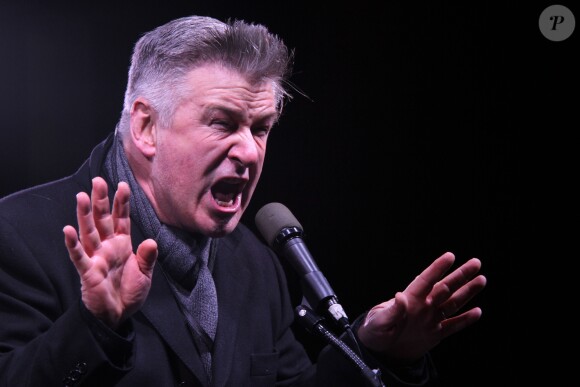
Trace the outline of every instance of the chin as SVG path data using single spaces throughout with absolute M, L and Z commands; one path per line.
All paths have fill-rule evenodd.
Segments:
M 210 229 L 205 233 L 208 236 L 216 238 L 218 237 L 222 237 L 232 232 L 237 226 L 239 222 L 240 216 L 235 216 L 227 220 L 223 219 L 214 223 Z

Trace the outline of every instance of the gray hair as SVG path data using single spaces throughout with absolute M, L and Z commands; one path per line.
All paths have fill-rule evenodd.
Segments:
M 278 36 L 272 33 L 264 26 L 239 20 L 223 22 L 210 17 L 200 16 L 190 16 L 175 19 L 144 34 L 136 43 L 132 55 L 122 113 L 117 129 L 122 134 L 128 132 L 131 106 L 139 96 L 146 98 L 158 113 L 161 127 L 170 126 L 174 111 L 186 92 L 184 78 L 191 70 L 208 63 L 218 63 L 241 74 L 250 82 L 273 81 L 277 108 L 280 112 L 285 98 L 291 97 L 287 88 L 292 65 L 293 54 Z

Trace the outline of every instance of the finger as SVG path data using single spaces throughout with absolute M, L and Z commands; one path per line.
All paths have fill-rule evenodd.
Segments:
M 454 314 L 464 306 L 485 288 L 487 280 L 485 276 L 479 275 L 461 287 L 455 292 L 452 295 L 448 300 L 441 304 L 440 310 L 444 316 L 450 316 Z
M 425 298 L 431 291 L 433 287 L 453 265 L 455 257 L 452 253 L 446 252 L 434 261 L 420 274 L 409 284 L 405 290 L 405 293 L 408 293 L 417 297 Z
M 79 227 L 79 238 L 84 250 L 88 256 L 92 256 L 97 249 L 101 247 L 101 239 L 95 226 L 94 219 L 92 215 L 90 199 L 88 195 L 84 192 L 81 192 L 76 195 L 77 203 L 77 220 Z
M 114 227 L 114 232 L 117 234 L 123 234 L 130 235 L 130 188 L 126 182 L 120 182 L 116 191 L 113 203 L 113 210 L 112 215 Z
M 476 258 L 472 258 L 440 281 L 435 284 L 432 291 L 427 299 L 428 303 L 435 305 L 439 305 L 446 301 L 457 290 L 474 278 L 481 268 L 481 261 Z
M 92 181 L 92 188 L 91 197 L 92 209 L 95 226 L 100 236 L 101 241 L 107 239 L 113 236 L 114 232 L 114 225 L 112 219 L 110 208 L 110 202 L 108 196 L 108 186 L 104 179 L 100 177 L 95 177 Z
M 441 330 L 442 339 L 447 337 L 462 330 L 478 321 L 481 317 L 482 311 L 478 306 L 457 316 L 452 317 L 445 320 L 441 322 L 442 329 Z
M 81 276 L 89 269 L 91 263 L 89 258 L 86 254 L 78 238 L 76 230 L 72 226 L 68 225 L 63 228 L 65 240 L 65 245 L 68 251 L 71 260 L 78 272 Z
M 138 246 L 136 255 L 138 263 L 142 273 L 143 273 L 149 277 L 151 277 L 152 273 L 158 254 L 157 243 L 152 239 L 147 239 Z

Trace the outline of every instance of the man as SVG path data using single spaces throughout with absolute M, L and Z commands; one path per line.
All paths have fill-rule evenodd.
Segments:
M 263 386 L 280 385 L 361 386 L 370 382 L 356 365 L 332 347 L 322 351 L 316 365 L 312 365 L 303 347 L 293 336 L 291 326 L 294 317 L 284 273 L 274 253 L 239 221 L 249 202 L 262 171 L 268 135 L 279 117 L 285 98 L 292 56 L 283 42 L 264 27 L 239 21 L 226 24 L 212 18 L 192 16 L 174 20 L 144 35 L 134 48 L 122 115 L 115 132 L 95 148 L 90 157 L 74 175 L 0 199 L 0 318 L 0 386 Z M 404 290 L 351 323 L 353 335 L 343 337 L 387 386 L 429 385 L 436 382 L 436 372 L 427 352 L 444 338 L 476 322 L 482 313 L 478 307 L 462 312 L 461 308 L 485 287 L 486 278 L 479 273 L 481 263 L 475 257 L 447 275 L 455 257 L 448 252 L 439 257 Z

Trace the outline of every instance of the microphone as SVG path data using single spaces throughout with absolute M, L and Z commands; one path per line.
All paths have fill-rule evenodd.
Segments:
M 255 222 L 258 229 L 271 248 L 285 257 L 301 277 L 305 299 L 313 309 L 323 311 L 329 314 L 344 331 L 350 329 L 348 318 L 327 280 L 317 266 L 303 239 L 304 232 L 302 226 L 286 206 L 280 203 L 273 202 L 265 205 L 256 213 Z

